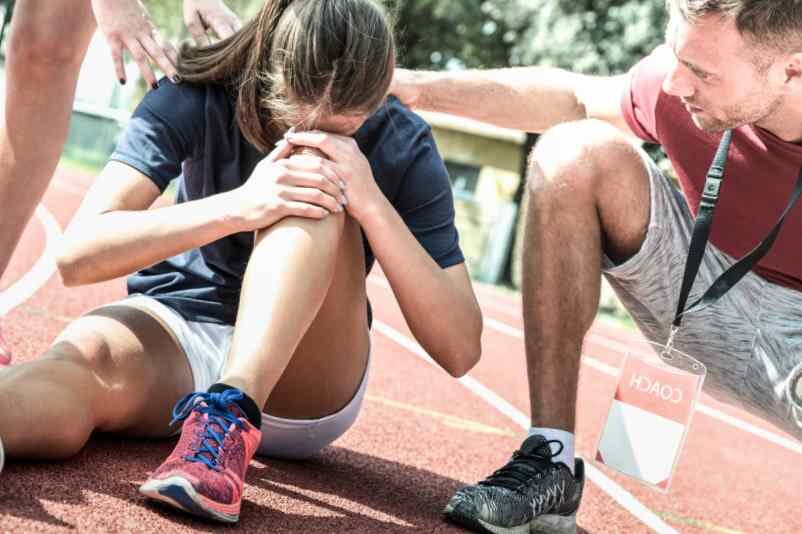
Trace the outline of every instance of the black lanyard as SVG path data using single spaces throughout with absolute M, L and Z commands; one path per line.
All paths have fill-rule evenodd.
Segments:
M 719 195 L 732 136 L 732 130 L 725 130 L 706 178 L 689 248 L 677 309 L 673 325 L 675 330 L 679 328 L 684 314 L 702 309 L 714 303 L 732 288 L 758 261 L 764 257 L 773 244 L 787 216 L 802 194 L 802 168 L 788 204 L 775 225 L 764 240 L 740 260 L 729 268 L 715 280 L 709 289 L 686 309 L 685 307 L 693 282 L 697 275 L 708 239 L 715 209 Z

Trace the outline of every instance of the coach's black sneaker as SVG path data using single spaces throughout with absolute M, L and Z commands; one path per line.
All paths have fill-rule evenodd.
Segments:
M 562 450 L 562 443 L 556 440 L 547 441 L 543 436 L 533 435 L 526 439 L 519 450 L 515 452 L 509 462 L 486 479 L 475 485 L 462 488 L 452 498 L 444 510 L 446 520 L 481 533 L 502 534 L 520 534 L 537 533 L 572 534 L 576 532 L 576 513 L 580 503 L 584 482 L 584 465 L 581 459 L 576 459 L 574 475 L 563 462 L 553 462 L 552 458 Z M 552 453 L 550 446 L 553 442 L 560 445 L 557 453 Z

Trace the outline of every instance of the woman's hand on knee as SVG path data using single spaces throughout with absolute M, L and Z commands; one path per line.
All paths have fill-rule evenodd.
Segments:
M 299 147 L 310 147 L 320 150 L 327 158 L 321 161 L 321 166 L 326 167 L 342 181 L 346 199 L 346 205 L 349 215 L 359 221 L 375 207 L 386 200 L 375 180 L 369 161 L 361 151 L 356 141 L 351 137 L 320 131 L 287 133 L 287 139 L 290 143 Z
M 269 155 L 258 164 L 246 182 L 226 197 L 230 203 L 230 212 L 237 222 L 242 231 L 253 231 L 269 227 L 285 217 L 294 216 L 313 219 L 322 219 L 331 214 L 343 212 L 345 200 L 340 178 L 336 174 L 326 163 L 325 158 L 307 154 L 292 156 L 293 146 L 283 140 Z
M 177 53 L 169 41 L 163 38 L 152 22 L 145 7 L 140 0 L 92 0 L 93 9 L 98 26 L 104 35 L 110 48 L 116 73 L 121 83 L 125 83 L 126 79 L 124 64 L 123 51 L 127 50 L 136 63 L 144 78 L 151 87 L 156 87 L 156 78 L 150 62 L 154 63 L 172 80 L 177 80 L 176 75 Z

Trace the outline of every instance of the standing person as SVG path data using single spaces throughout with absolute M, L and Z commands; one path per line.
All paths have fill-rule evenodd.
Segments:
M 521 532 L 524 527 L 572 533 L 581 496 L 582 462 L 574 459 L 574 432 L 580 348 L 598 308 L 601 275 L 605 275 L 643 332 L 651 340 L 665 344 L 674 320 L 690 239 L 707 172 L 724 130 L 733 129 L 729 161 L 707 249 L 689 303 L 709 288 L 715 278 L 764 239 L 788 202 L 802 165 L 802 3 L 791 0 L 669 0 L 670 18 L 666 42 L 624 76 L 598 77 L 539 67 L 451 73 L 398 72 L 394 91 L 408 105 L 467 116 L 511 128 L 544 133 L 533 152 L 528 173 L 530 198 L 526 223 L 522 289 L 532 429 L 509 463 L 478 484 L 459 490 L 444 510 L 447 518 L 482 532 Z M 740 406 L 802 439 L 802 423 L 790 400 L 788 374 L 802 359 L 802 271 L 802 207 L 795 207 L 769 253 L 714 306 L 686 314 L 674 345 L 707 365 L 706 390 L 715 397 Z M 645 154 L 630 142 L 631 136 L 662 145 L 679 177 L 680 193 Z
M 394 41 L 385 15 L 373 0 L 268 0 L 257 17 L 231 37 L 207 48 L 184 49 L 179 59 L 180 86 L 164 81 L 138 106 L 116 150 L 67 231 L 58 264 L 66 285 L 87 284 L 135 272 L 128 280 L 129 298 L 97 308 L 69 325 L 42 357 L 0 371 L 0 432 L 8 457 L 64 458 L 79 452 L 94 429 L 161 438 L 175 433 L 169 418 L 184 422 L 176 449 L 140 489 L 145 495 L 202 516 L 228 522 L 238 520 L 246 468 L 254 453 L 285 458 L 308 458 L 351 427 L 361 407 L 371 358 L 365 276 L 378 259 L 415 338 L 450 375 L 462 376 L 479 360 L 482 320 L 458 241 L 450 182 L 428 126 L 394 99 L 385 101 L 395 62 Z M 153 202 L 178 175 L 177 204 L 153 209 Z M 320 151 L 321 155 L 290 155 L 297 149 Z
M 109 44 L 119 83 L 126 83 L 122 52 L 127 51 L 136 62 L 146 82 L 155 88 L 156 80 L 150 61 L 171 78 L 178 81 L 173 46 L 161 37 L 140 0 L 17 0 L 14 7 L 5 71 L 5 112 L 0 130 L 0 279 L 8 265 L 24 228 L 48 186 L 65 143 L 80 66 L 97 24 Z M 184 0 L 184 14 L 189 30 L 199 44 L 209 44 L 206 28 L 210 28 L 223 39 L 239 28 L 239 21 L 221 0 Z M 11 352 L 0 331 L 0 365 L 10 363 Z

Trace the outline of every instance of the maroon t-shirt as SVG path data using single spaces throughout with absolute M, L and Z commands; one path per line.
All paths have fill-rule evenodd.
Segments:
M 753 126 L 743 126 L 734 130 L 725 176 L 711 231 L 710 241 L 721 251 L 740 259 L 765 238 L 787 204 L 802 166 L 802 146 L 783 141 L 764 129 Z M 662 91 L 662 83 L 672 64 L 672 52 L 663 45 L 631 68 L 629 86 L 622 98 L 623 115 L 632 131 L 645 141 L 661 144 L 676 170 L 682 191 L 692 211 L 696 215 L 706 174 L 721 138 L 721 133 L 706 133 L 695 126 L 689 113 L 679 99 Z M 768 281 L 802 291 L 802 208 L 802 200 L 791 212 L 771 250 L 753 270 Z

